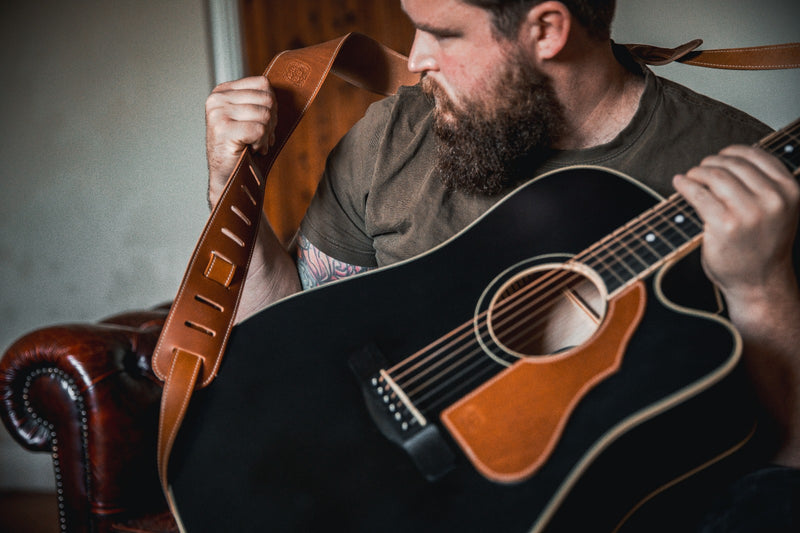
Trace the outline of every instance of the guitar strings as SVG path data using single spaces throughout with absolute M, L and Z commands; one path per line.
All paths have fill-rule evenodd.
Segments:
M 541 283 L 530 284 L 526 291 L 518 291 L 499 303 L 497 307 L 501 309 L 514 307 L 508 304 L 508 300 L 512 302 L 512 304 L 516 304 L 525 301 L 519 296 L 524 296 L 527 292 L 529 293 L 540 287 Z M 424 363 L 428 359 L 437 355 L 448 348 L 450 348 L 454 342 L 457 342 L 464 339 L 464 334 L 461 336 L 455 339 L 449 344 L 444 346 L 435 352 L 429 355 L 425 360 L 421 361 L 413 367 L 407 369 L 407 372 L 415 370 L 419 365 Z M 466 335 L 472 334 L 472 323 L 465 323 L 462 327 L 454 331 L 454 333 L 469 328 Z M 413 359 L 417 356 L 424 355 L 426 351 L 438 343 L 433 343 L 431 346 L 427 347 L 405 361 Z M 558 290 L 560 286 L 551 287 L 550 293 L 545 293 L 540 299 L 547 299 L 553 292 Z M 573 273 L 566 278 L 560 276 L 562 280 L 566 279 L 567 282 L 578 277 Z M 607 251 L 612 248 L 609 246 L 605 246 L 601 251 Z M 534 302 L 526 301 L 529 305 L 526 307 L 531 307 L 531 303 L 538 304 L 537 300 Z M 607 255 L 612 255 L 616 252 L 610 251 Z M 485 318 L 485 312 L 484 314 L 478 318 Z M 589 253 L 584 255 L 590 256 L 593 254 Z M 629 233 L 633 230 L 629 228 L 628 233 Z M 611 242 L 613 247 L 614 241 Z M 552 280 L 544 280 L 547 281 L 554 281 Z M 446 338 L 452 337 L 451 335 Z
M 631 234 L 640 227 L 659 215 L 663 217 L 671 217 L 675 212 L 689 219 L 691 223 L 695 224 L 700 234 L 702 227 L 702 222 L 685 199 L 676 193 L 665 205 L 675 209 L 672 213 L 666 214 L 663 209 L 654 209 L 647 213 L 643 220 L 633 220 L 637 223 L 626 233 Z M 619 258 L 624 256 L 612 250 L 614 244 L 621 243 L 620 248 L 624 248 L 627 256 L 635 258 L 642 266 L 647 267 L 649 263 L 642 258 L 637 249 L 633 249 L 625 242 L 624 233 L 616 239 L 609 239 L 611 246 L 605 247 L 602 251 L 611 250 L 605 257 L 614 256 L 610 259 L 623 266 L 635 275 L 640 274 L 629 267 L 625 261 Z M 770 148 L 769 141 L 777 141 L 782 147 L 785 143 L 781 137 L 781 132 L 776 132 L 762 143 L 765 147 Z M 605 265 L 602 269 L 595 266 L 595 270 L 605 270 L 610 272 L 616 277 L 620 277 L 611 269 L 607 268 L 605 258 L 596 255 L 592 259 L 598 260 L 596 264 Z M 648 246 L 646 242 L 636 238 L 635 243 L 641 247 L 648 248 L 651 253 L 656 256 L 663 255 Z M 689 240 L 693 237 L 685 233 L 677 226 L 670 223 L 667 230 L 677 230 L 685 240 Z M 793 130 L 800 130 L 800 120 L 786 128 L 790 137 Z M 666 244 L 672 246 L 671 239 L 665 239 Z M 656 233 L 664 235 L 662 230 L 655 228 Z M 580 260 L 581 256 L 577 256 L 574 260 Z M 587 260 L 583 263 L 592 266 Z M 777 151 L 773 145 L 771 151 Z
M 678 202 L 676 204 L 681 212 L 682 209 L 684 215 L 688 215 L 697 226 L 698 230 L 702 229 L 702 222 L 696 217 L 694 212 L 686 203 L 685 198 L 677 197 Z M 636 258 L 638 262 L 645 266 L 647 262 L 643 261 L 637 252 L 621 239 L 616 240 L 611 243 L 618 242 L 623 245 L 619 248 L 624 248 L 624 252 Z M 540 324 L 536 322 L 532 322 L 530 327 L 520 332 L 515 336 L 507 341 L 507 345 L 509 343 L 516 342 L 521 336 L 529 336 L 530 331 L 536 329 Z M 452 376 L 452 380 L 460 380 L 461 376 L 468 370 L 471 370 L 471 366 Z M 447 384 L 446 382 L 442 382 L 428 394 L 436 392 Z M 682 236 L 688 240 L 692 237 L 687 235 L 682 231 L 678 229 L 679 233 L 683 234 Z M 619 255 L 616 251 L 611 251 L 610 255 L 618 256 Z M 769 147 L 768 143 L 764 143 L 764 147 Z M 517 312 L 515 315 L 508 318 L 516 318 Z M 619 257 L 615 257 L 615 261 L 619 261 Z M 423 401 L 427 398 L 423 397 L 419 401 Z M 434 376 L 433 382 L 439 376 Z M 781 148 L 785 143 L 781 142 Z M 632 270 L 631 272 L 635 274 L 637 272 Z M 606 263 L 601 260 L 602 265 Z M 607 247 L 607 249 L 611 249 L 611 247 Z M 627 269 L 627 265 L 623 264 Z M 482 359 L 486 359 L 484 356 Z M 440 373 L 441 375 L 445 373 Z
M 702 229 L 702 223 L 688 203 L 683 197 L 676 195 L 674 204 L 681 215 L 689 218 L 692 223 L 696 225 L 699 234 Z M 634 258 L 642 267 L 647 267 L 648 263 L 639 254 L 637 249 L 631 248 L 622 238 L 611 241 L 612 245 L 617 242 L 622 244 L 620 248 L 624 248 L 623 253 Z M 634 275 L 640 274 L 635 270 L 631 269 L 625 261 L 620 259 L 620 255 L 615 251 L 611 251 L 608 255 L 615 256 L 610 259 L 622 265 Z M 780 132 L 778 132 L 766 140 L 776 142 L 783 148 L 785 144 Z M 594 258 L 597 259 L 597 265 L 603 265 L 603 269 L 608 270 L 617 277 L 619 277 L 613 270 L 606 268 L 606 262 L 604 258 Z M 686 240 L 690 240 L 691 236 L 682 231 L 678 226 L 674 226 L 670 224 L 668 228 L 677 230 Z M 796 129 L 800 129 L 800 120 L 786 129 L 790 132 Z M 774 145 L 770 147 L 770 142 L 764 142 L 763 145 L 767 148 L 773 151 L 777 151 Z M 646 242 L 637 239 L 636 244 L 639 245 L 643 244 L 647 247 Z M 511 318 L 516 318 L 520 312 L 516 312 Z M 653 215 L 659 214 L 659 210 L 654 210 Z M 595 266 L 595 270 L 602 270 L 596 266 Z M 585 263 L 591 265 L 587 260 Z M 791 137 L 791 132 L 787 134 Z M 670 243 L 669 238 L 666 243 Z M 658 256 L 657 251 L 654 255 Z M 610 250 L 611 246 L 606 248 Z M 650 251 L 655 252 L 652 248 Z M 658 266 L 657 262 L 654 266 Z M 647 217 L 651 219 L 654 217 Z
M 391 369 L 390 373 L 414 360 L 419 359 L 414 365 L 408 367 L 400 374 L 393 377 L 397 384 L 405 389 L 423 377 L 429 377 L 427 381 L 408 393 L 409 399 L 414 398 L 418 401 L 417 394 L 426 391 L 423 401 L 429 396 L 431 391 L 435 392 L 461 377 L 469 367 L 444 381 L 437 382 L 438 379 L 451 373 L 456 368 L 478 355 L 482 361 L 492 361 L 486 357 L 481 347 L 474 343 L 474 350 L 431 377 L 430 372 L 463 353 L 463 348 L 459 351 L 454 351 L 444 358 L 436 358 L 464 339 L 472 336 L 474 321 L 479 327 L 486 325 L 486 311 L 477 316 L 477 321 L 471 320 L 444 337 L 424 348 Z M 570 283 L 584 278 L 574 272 L 567 269 L 568 274 L 555 275 L 555 279 L 545 279 L 529 285 L 522 290 L 511 294 L 497 304 L 498 315 L 507 314 L 507 310 L 521 303 L 527 304 L 521 310 L 536 309 L 541 316 L 553 303 L 541 305 L 542 300 L 546 300 Z M 618 235 L 613 234 L 599 244 L 574 258 L 573 261 L 586 257 L 600 257 L 601 252 L 609 256 L 620 256 L 619 252 L 612 248 L 620 242 L 620 237 L 632 234 L 654 218 L 664 218 L 664 213 L 658 212 L 658 207 L 666 207 L 674 210 L 676 207 L 665 204 L 657 206 Z M 516 338 L 536 330 L 547 317 L 545 315 L 541 320 L 530 322 L 527 328 L 517 334 Z M 543 285 L 542 281 L 549 282 L 549 292 L 536 294 L 538 300 L 531 301 L 522 297 L 540 290 Z M 409 380 L 402 382 L 401 378 L 413 372 L 431 360 L 435 360 L 433 364 L 424 370 L 413 374 Z M 448 343 L 425 356 L 427 352 L 448 339 Z M 617 248 L 632 251 L 629 245 L 621 245 Z M 503 326 L 511 319 L 507 317 L 497 327 Z M 677 205 L 679 211 L 686 208 Z M 483 373 L 491 371 L 484 368 Z M 460 331 L 461 335 L 455 337 Z
M 432 343 L 393 368 L 390 373 L 416 359 L 416 364 L 406 368 L 396 379 L 399 386 L 406 388 L 424 377 L 429 378 L 410 392 L 408 397 L 422 403 L 454 382 L 465 383 L 463 377 L 468 376 L 467 382 L 475 381 L 475 377 L 499 370 L 497 363 L 486 357 L 481 346 L 476 343 L 452 352 L 444 358 L 436 358 L 473 334 L 473 326 L 484 327 L 488 325 L 488 310 L 454 330 L 446 336 Z M 571 260 L 578 261 L 584 258 L 595 261 L 602 268 L 592 267 L 619 277 L 605 262 L 609 259 L 622 266 L 636 276 L 642 276 L 619 258 L 631 257 L 644 266 L 648 263 L 643 260 L 638 250 L 645 250 L 656 256 L 662 256 L 640 238 L 627 244 L 624 239 L 645 227 L 658 235 L 663 235 L 663 230 L 649 225 L 656 219 L 661 226 L 665 219 L 675 213 L 685 216 L 702 229 L 702 223 L 685 199 L 678 195 L 649 210 L 622 230 L 615 233 Z M 508 341 L 513 342 L 537 330 L 548 317 L 545 312 L 556 303 L 551 296 L 561 291 L 571 283 L 584 278 L 570 269 L 556 269 L 552 279 L 539 279 L 499 301 L 492 311 L 498 317 L 506 315 L 495 327 L 500 328 L 530 309 L 535 309 L 532 317 L 543 316 L 537 320 L 527 321 L 528 326 Z M 786 143 L 781 136 L 781 132 L 776 132 L 761 143 L 761 147 L 775 149 L 775 143 L 782 148 Z M 667 220 L 667 232 L 677 229 L 684 239 L 691 238 Z M 474 368 L 486 363 L 491 365 L 475 373 Z M 800 130 L 800 120 L 796 122 L 789 131 Z M 470 352 L 453 362 L 453 358 L 463 354 L 465 349 L 471 348 Z M 424 357 L 427 352 L 443 342 L 448 342 Z M 414 372 L 432 360 L 433 364 L 419 372 Z M 402 383 L 401 378 L 410 374 L 412 378 Z M 470 363 L 459 371 L 455 370 L 466 362 Z M 669 239 L 663 239 L 667 245 L 674 248 Z M 532 301 L 527 297 L 532 293 L 537 298 Z M 512 315 L 507 313 L 521 305 Z M 541 294 L 542 287 L 548 288 L 545 294 Z M 656 262 L 656 268 L 662 263 L 663 259 Z M 663 206 L 674 211 L 670 214 Z M 635 244 L 639 248 L 631 248 L 630 244 Z M 542 305 L 542 300 L 551 301 Z M 450 361 L 450 366 L 442 366 Z M 430 373 L 439 369 L 435 375 Z M 586 260 L 587 267 L 592 265 Z M 476 355 L 481 356 L 474 361 Z
M 449 368 L 430 378 L 419 387 L 410 393 L 409 397 L 414 396 L 415 405 L 421 406 L 431 395 L 446 387 L 452 382 L 459 382 L 459 385 L 469 384 L 477 378 L 490 373 L 497 373 L 497 365 L 492 364 L 492 360 L 486 357 L 481 348 L 476 346 L 471 353 L 456 362 Z M 454 368 L 466 361 L 475 356 L 479 354 L 478 360 L 473 362 L 461 371 L 452 375 L 446 380 L 437 382 L 437 379 L 447 374 Z M 438 397 L 432 405 L 424 407 L 429 410 L 443 403 L 449 396 L 453 396 L 457 394 L 458 389 L 450 389 L 445 395 Z M 478 373 L 473 372 L 472 377 L 468 382 L 462 381 L 461 377 L 476 366 L 481 364 L 489 363 L 490 367 L 485 367 Z M 602 251 L 607 251 L 611 250 L 608 254 L 617 254 L 612 250 L 613 246 L 619 239 L 607 239 L 610 246 L 600 247 Z M 462 334 L 457 340 L 461 340 L 466 336 L 471 336 L 472 331 L 471 324 L 468 323 L 458 329 L 464 329 L 469 328 L 466 334 Z M 528 334 L 533 329 L 537 327 L 538 323 L 534 322 L 531 326 L 517 335 L 517 337 Z M 511 298 L 505 298 L 519 301 L 520 299 L 515 292 Z M 625 233 L 631 233 L 636 225 L 632 225 Z M 415 396 L 421 390 L 425 391 L 424 395 L 420 397 Z M 638 226 L 645 224 L 642 221 L 653 217 L 643 217 Z M 428 371 L 417 376 L 417 378 L 430 373 Z M 455 352 L 446 359 L 450 359 L 458 353 Z M 581 276 L 572 275 L 568 277 L 573 279 Z M 626 246 L 625 248 L 630 251 L 630 247 Z M 537 284 L 532 284 L 533 289 Z M 591 253 L 581 255 L 592 255 Z M 653 213 L 653 215 L 658 215 L 658 213 Z M 506 303 L 501 300 L 501 304 Z M 436 385 L 431 387 L 431 383 Z
M 648 262 L 642 258 L 638 250 L 628 245 L 623 238 L 611 240 L 611 246 L 605 248 L 611 252 L 607 255 L 615 256 L 610 259 L 622 265 L 634 275 L 641 274 L 637 270 L 631 269 L 625 261 L 620 259 L 620 254 L 612 250 L 613 244 L 621 243 L 620 249 L 624 248 L 622 256 L 627 255 L 634 258 L 643 267 L 647 268 Z M 689 218 L 696 227 L 698 234 L 702 232 L 702 223 L 683 196 L 676 195 L 674 205 L 682 216 Z M 677 231 L 685 241 L 691 240 L 692 236 L 687 234 L 678 226 L 670 224 L 668 227 Z M 768 140 L 777 141 L 783 148 L 784 143 L 779 132 Z M 603 269 L 608 270 L 617 277 L 613 270 L 606 268 L 606 261 L 601 257 L 596 264 L 603 265 Z M 524 330 L 509 341 L 516 342 L 520 336 L 529 333 L 531 328 Z M 796 121 L 798 125 L 787 128 L 787 130 L 800 129 L 800 121 Z M 636 239 L 636 245 L 646 245 L 646 242 Z M 515 319 L 523 311 L 521 310 L 509 317 Z M 770 147 L 768 142 L 764 142 L 765 147 L 775 150 L 775 146 Z M 658 214 L 662 211 L 657 209 L 652 212 L 654 216 Z M 539 324 L 534 322 L 530 325 L 534 328 Z M 658 267 L 657 261 L 652 267 Z M 596 271 L 602 268 L 595 267 Z M 666 242 L 671 244 L 670 239 Z M 584 262 L 590 265 L 589 261 Z M 651 219 L 654 217 L 645 217 Z
M 495 308 L 498 316 L 501 316 L 514 308 L 517 304 L 526 303 L 530 306 L 540 304 L 540 301 L 529 302 L 520 297 L 526 296 L 526 291 L 529 292 L 539 289 L 539 284 L 528 284 L 525 291 L 518 291 L 501 301 Z M 420 364 L 424 364 L 428 358 L 438 356 L 442 351 L 451 347 L 456 342 L 463 340 L 463 333 L 461 337 L 457 337 L 431 354 L 426 358 L 409 367 L 402 373 L 395 377 L 399 380 L 407 373 L 416 369 Z M 571 275 L 567 278 L 562 278 L 563 284 L 552 286 L 549 292 L 542 294 L 538 294 L 541 300 L 547 300 L 552 294 L 560 291 L 565 285 L 582 278 L 578 276 L 572 271 L 566 270 Z M 426 351 L 432 349 L 436 342 L 421 350 L 396 366 L 388 372 L 396 372 L 399 367 L 419 357 L 424 355 Z M 472 320 L 464 324 L 449 335 L 438 340 L 438 342 L 446 341 L 463 329 L 469 328 L 469 333 L 471 333 Z M 592 257 L 592 248 L 585 253 L 574 258 L 573 261 L 580 260 L 583 256 Z M 611 245 L 601 249 L 601 252 L 608 251 L 616 242 L 612 240 Z M 615 251 L 609 251 L 606 256 L 620 256 Z M 627 233 L 634 233 L 637 228 L 632 226 Z M 547 282 L 554 281 L 546 278 L 543 280 L 538 280 Z M 630 247 L 626 245 L 625 248 L 630 251 Z M 639 226 L 645 224 L 644 220 Z M 527 307 L 520 311 L 524 311 L 528 309 Z M 599 258 L 599 253 L 594 255 Z M 478 317 L 483 317 L 483 314 Z M 654 254 L 658 255 L 656 251 Z

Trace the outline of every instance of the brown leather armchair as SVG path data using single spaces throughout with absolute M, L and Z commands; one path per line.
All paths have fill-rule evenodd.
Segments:
M 46 327 L 23 336 L 10 347 L 0 361 L 0 416 L 11 435 L 24 447 L 32 451 L 50 453 L 54 464 L 61 531 L 78 532 L 145 531 L 176 531 L 160 488 L 155 463 L 158 414 L 161 388 L 150 367 L 150 358 L 169 307 L 161 306 L 151 310 L 122 313 L 93 324 L 75 324 Z

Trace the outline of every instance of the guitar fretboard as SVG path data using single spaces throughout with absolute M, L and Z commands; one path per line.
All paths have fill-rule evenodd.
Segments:
M 766 150 L 774 155 L 783 162 L 788 169 L 797 177 L 800 172 L 800 118 L 787 127 L 780 130 L 769 136 L 760 142 L 758 146 Z
M 574 258 L 573 261 L 587 265 L 600 275 L 611 296 L 663 265 L 666 261 L 699 245 L 703 230 L 702 220 L 684 198 L 676 193 L 619 229 Z M 800 172 L 800 118 L 787 127 L 768 136 L 756 145 L 777 157 L 796 177 Z

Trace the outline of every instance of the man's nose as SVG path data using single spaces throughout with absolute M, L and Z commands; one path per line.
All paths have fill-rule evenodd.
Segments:
M 422 73 L 433 70 L 437 70 L 438 66 L 435 59 L 434 51 L 435 43 L 433 37 L 420 30 L 416 30 L 415 36 L 409 56 L 408 63 L 408 67 L 411 72 Z

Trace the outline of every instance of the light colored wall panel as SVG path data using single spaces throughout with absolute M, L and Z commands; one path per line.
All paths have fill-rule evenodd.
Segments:
M 122 310 L 152 306 L 173 298 L 192 248 L 207 215 L 204 143 L 204 100 L 211 88 L 212 69 L 204 0 L 140 1 L 45 0 L 27 2 L 3 2 L 0 11 L 0 64 L 3 82 L 0 86 L 0 305 L 0 349 L 4 350 L 18 336 L 37 327 L 63 322 L 92 321 Z M 30 454 L 15 444 L 3 429 L 0 433 L 0 487 L 53 488 L 52 466 L 46 454 Z

